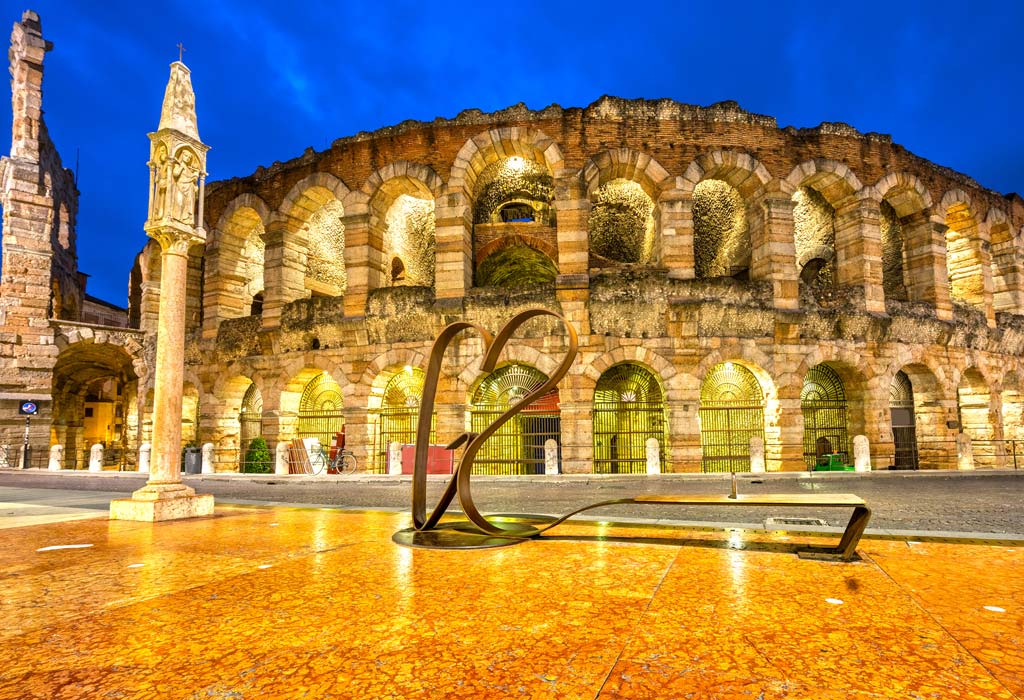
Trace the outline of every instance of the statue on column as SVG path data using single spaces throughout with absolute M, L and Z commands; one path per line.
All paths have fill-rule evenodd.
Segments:
M 197 190 L 197 183 L 199 175 L 198 161 L 194 153 L 189 149 L 182 149 L 172 168 L 172 174 L 175 184 L 174 195 L 175 203 L 172 213 L 172 218 L 190 225 L 195 224 L 195 213 Z

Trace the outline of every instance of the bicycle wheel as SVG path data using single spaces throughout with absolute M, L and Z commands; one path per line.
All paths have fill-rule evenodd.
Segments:
M 315 451 L 311 454 L 310 459 L 311 472 L 313 475 L 317 475 L 324 471 L 327 463 L 327 457 L 322 447 L 319 451 Z
M 357 466 L 357 461 L 355 455 L 349 451 L 342 454 L 342 456 L 338 468 L 338 473 L 343 474 L 350 474 L 355 473 Z

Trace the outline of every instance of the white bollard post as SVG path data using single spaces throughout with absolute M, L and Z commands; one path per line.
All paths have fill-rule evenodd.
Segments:
M 958 470 L 975 470 L 973 454 L 973 445 L 971 437 L 966 433 L 959 433 L 956 439 L 957 446 Z
M 659 441 L 652 437 L 647 439 L 646 444 L 646 468 L 647 474 L 661 474 L 660 449 Z
M 545 475 L 557 475 L 559 472 L 558 457 L 558 444 L 556 440 L 550 438 L 544 442 Z
M 214 444 L 209 442 L 202 445 L 202 474 L 215 474 L 214 459 Z
M 749 442 L 749 446 L 751 473 L 764 473 L 766 470 L 765 453 L 764 440 L 759 436 L 752 436 Z
M 142 473 L 149 473 L 151 452 L 152 448 L 151 443 L 147 442 L 143 442 L 139 448 L 137 472 Z
M 55 471 L 59 471 L 62 467 L 64 446 L 59 444 L 55 444 L 50 449 L 48 466 L 48 470 Z
M 90 459 L 88 468 L 90 472 L 97 472 L 102 471 L 104 451 L 104 448 L 102 444 L 97 443 L 92 446 L 90 450 Z
M 289 446 L 287 441 L 282 441 L 277 444 L 276 450 L 275 473 L 277 475 L 285 475 L 289 474 Z
M 402 475 L 402 453 L 403 445 L 398 442 L 389 442 L 387 453 L 388 467 L 387 471 L 388 475 Z
M 871 464 L 869 440 L 865 435 L 856 435 L 853 440 L 855 472 L 871 472 Z

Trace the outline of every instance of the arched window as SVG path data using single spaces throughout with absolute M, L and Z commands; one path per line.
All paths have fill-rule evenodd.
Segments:
M 702 472 L 741 472 L 750 471 L 750 439 L 757 436 L 764 442 L 764 394 L 756 377 L 751 371 L 741 365 L 731 362 L 727 362 L 716 365 L 708 372 L 701 386 L 700 423 L 702 450 Z
M 847 400 L 843 383 L 838 374 L 830 366 L 819 364 L 809 370 L 804 380 L 801 395 L 801 407 L 804 423 L 804 457 L 808 468 L 812 468 L 825 454 L 842 453 L 844 463 L 849 463 L 851 456 L 848 434 Z
M 240 471 L 245 471 L 244 459 L 251 442 L 262 435 L 262 418 L 263 402 L 261 394 L 255 384 L 250 384 L 243 397 L 238 418 L 239 422 L 239 447 Z
M 914 399 L 912 383 L 906 373 L 901 370 L 896 373 L 890 386 L 890 409 L 894 446 L 894 462 L 893 466 L 897 469 L 918 469 L 918 455 L 914 409 Z
M 663 464 L 666 435 L 664 394 L 657 379 L 649 370 L 635 364 L 620 364 L 609 368 L 599 379 L 595 392 L 593 415 L 594 453 L 594 468 L 596 473 L 646 473 L 646 443 L 649 438 L 657 439 Z
M 558 392 L 556 388 L 505 423 L 484 445 L 476 456 L 474 473 L 489 474 L 542 474 L 545 470 L 545 443 L 550 439 L 560 444 L 560 416 Z M 519 364 L 511 364 L 499 368 L 483 379 L 473 395 L 471 410 L 471 430 L 480 433 L 509 408 L 547 380 L 547 376 L 535 368 Z
M 296 435 L 301 438 L 316 437 L 324 447 L 329 446 L 335 435 L 341 431 L 344 424 L 342 395 L 339 385 L 327 372 L 321 372 L 307 383 L 300 397 Z

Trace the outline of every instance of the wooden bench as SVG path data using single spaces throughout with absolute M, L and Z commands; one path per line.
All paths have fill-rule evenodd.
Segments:
M 823 551 L 819 549 L 797 551 L 798 555 L 804 558 L 851 561 L 872 513 L 862 498 L 853 494 L 773 494 L 751 495 L 663 495 L 651 494 L 607 501 L 586 506 L 558 519 L 542 529 L 547 530 L 582 512 L 603 506 L 632 504 L 641 505 L 707 506 L 751 507 L 853 508 L 853 513 L 839 543 L 835 548 Z

